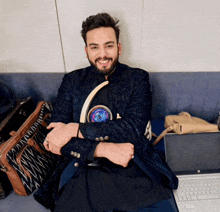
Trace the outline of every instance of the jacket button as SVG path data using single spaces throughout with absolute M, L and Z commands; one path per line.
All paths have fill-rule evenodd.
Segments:
M 77 163 L 74 163 L 74 166 L 77 167 L 79 166 L 79 163 L 75 162 Z
M 95 138 L 95 139 L 98 143 L 99 139 L 99 138 Z
M 79 159 L 80 157 L 80 152 L 79 154 L 78 152 L 76 157 Z
M 104 139 L 104 140 L 108 140 L 109 138 L 109 136 L 105 136 Z
M 104 141 L 104 138 L 102 137 L 98 138 L 101 140 L 99 141 Z
M 70 154 L 75 157 L 77 157 L 77 154 L 79 154 L 73 151 L 72 150 Z

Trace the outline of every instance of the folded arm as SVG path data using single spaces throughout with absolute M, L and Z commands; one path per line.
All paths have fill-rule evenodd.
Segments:
M 93 123 L 74 123 L 72 118 L 73 116 L 73 95 L 69 91 L 73 83 L 66 75 L 61 86 L 58 93 L 57 104 L 55 108 L 55 114 L 53 120 L 62 122 L 63 128 L 55 127 L 48 135 L 46 139 L 49 141 L 49 150 L 54 152 L 53 148 L 57 147 L 56 154 L 70 154 L 72 151 L 80 153 L 80 160 L 86 160 L 88 155 L 93 151 L 93 157 L 105 157 L 117 164 L 121 164 L 122 166 L 126 166 L 127 161 L 130 160 L 134 153 L 134 149 L 141 149 L 143 146 L 143 139 L 138 139 L 144 135 L 146 124 L 150 120 L 151 102 L 151 96 L 148 73 L 143 74 L 133 82 L 132 92 L 129 95 L 129 102 L 127 102 L 125 108 L 118 112 L 122 119 L 109 120 L 105 122 Z M 122 105 L 124 104 L 123 99 L 120 99 Z M 121 159 L 117 155 L 122 155 Z M 107 138 L 109 139 L 104 140 L 101 138 Z M 114 158 L 118 158 L 118 160 L 114 160 Z M 68 129 L 71 132 L 67 133 Z M 60 108 L 62 105 L 62 111 Z

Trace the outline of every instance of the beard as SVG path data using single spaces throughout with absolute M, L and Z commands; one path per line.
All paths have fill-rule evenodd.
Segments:
M 100 57 L 95 60 L 95 63 L 93 62 L 89 59 L 89 55 L 87 55 L 89 61 L 91 65 L 95 67 L 98 72 L 103 74 L 106 75 L 110 74 L 114 69 L 116 66 L 118 62 L 119 57 L 119 53 L 117 56 L 118 57 L 113 60 L 113 58 L 110 58 L 106 57 L 102 58 Z M 113 61 L 111 66 L 109 67 L 111 68 L 107 68 L 106 66 L 103 66 L 103 69 L 99 69 L 96 64 L 97 61 L 102 59 L 105 60 Z

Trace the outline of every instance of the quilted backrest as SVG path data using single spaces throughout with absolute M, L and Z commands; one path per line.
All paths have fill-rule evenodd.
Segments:
M 199 117 L 206 120 L 210 122 L 216 122 L 220 109 L 220 72 L 180 72 L 172 73 L 150 73 L 150 80 L 152 88 L 153 96 L 153 107 L 152 114 L 153 118 L 165 117 L 166 115 L 177 114 L 183 111 L 189 112 L 193 116 Z
M 177 114 L 183 111 L 189 112 L 192 116 L 196 116 L 204 119 L 210 122 L 216 122 L 220 108 L 220 72 L 156 72 L 152 73 L 149 73 L 152 93 L 153 97 L 152 119 L 160 119 L 170 114 Z M 56 95 L 64 74 L 60 73 L 4 73 L 0 74 L 0 78 L 8 84 L 15 92 L 17 98 L 26 98 L 27 96 L 31 96 L 35 103 L 42 100 L 49 101 L 53 103 L 55 100 Z

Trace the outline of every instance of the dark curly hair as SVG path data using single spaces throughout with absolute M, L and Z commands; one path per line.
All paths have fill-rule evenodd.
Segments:
M 118 43 L 119 42 L 119 38 L 120 30 L 118 26 L 117 25 L 119 21 L 114 19 L 107 13 L 98 13 L 97 15 L 93 15 L 88 17 L 84 22 L 83 20 L 81 34 L 84 40 L 86 46 L 87 46 L 86 39 L 86 35 L 88 31 L 98 28 L 103 27 L 112 27 L 114 30 L 116 35 L 116 39 Z

